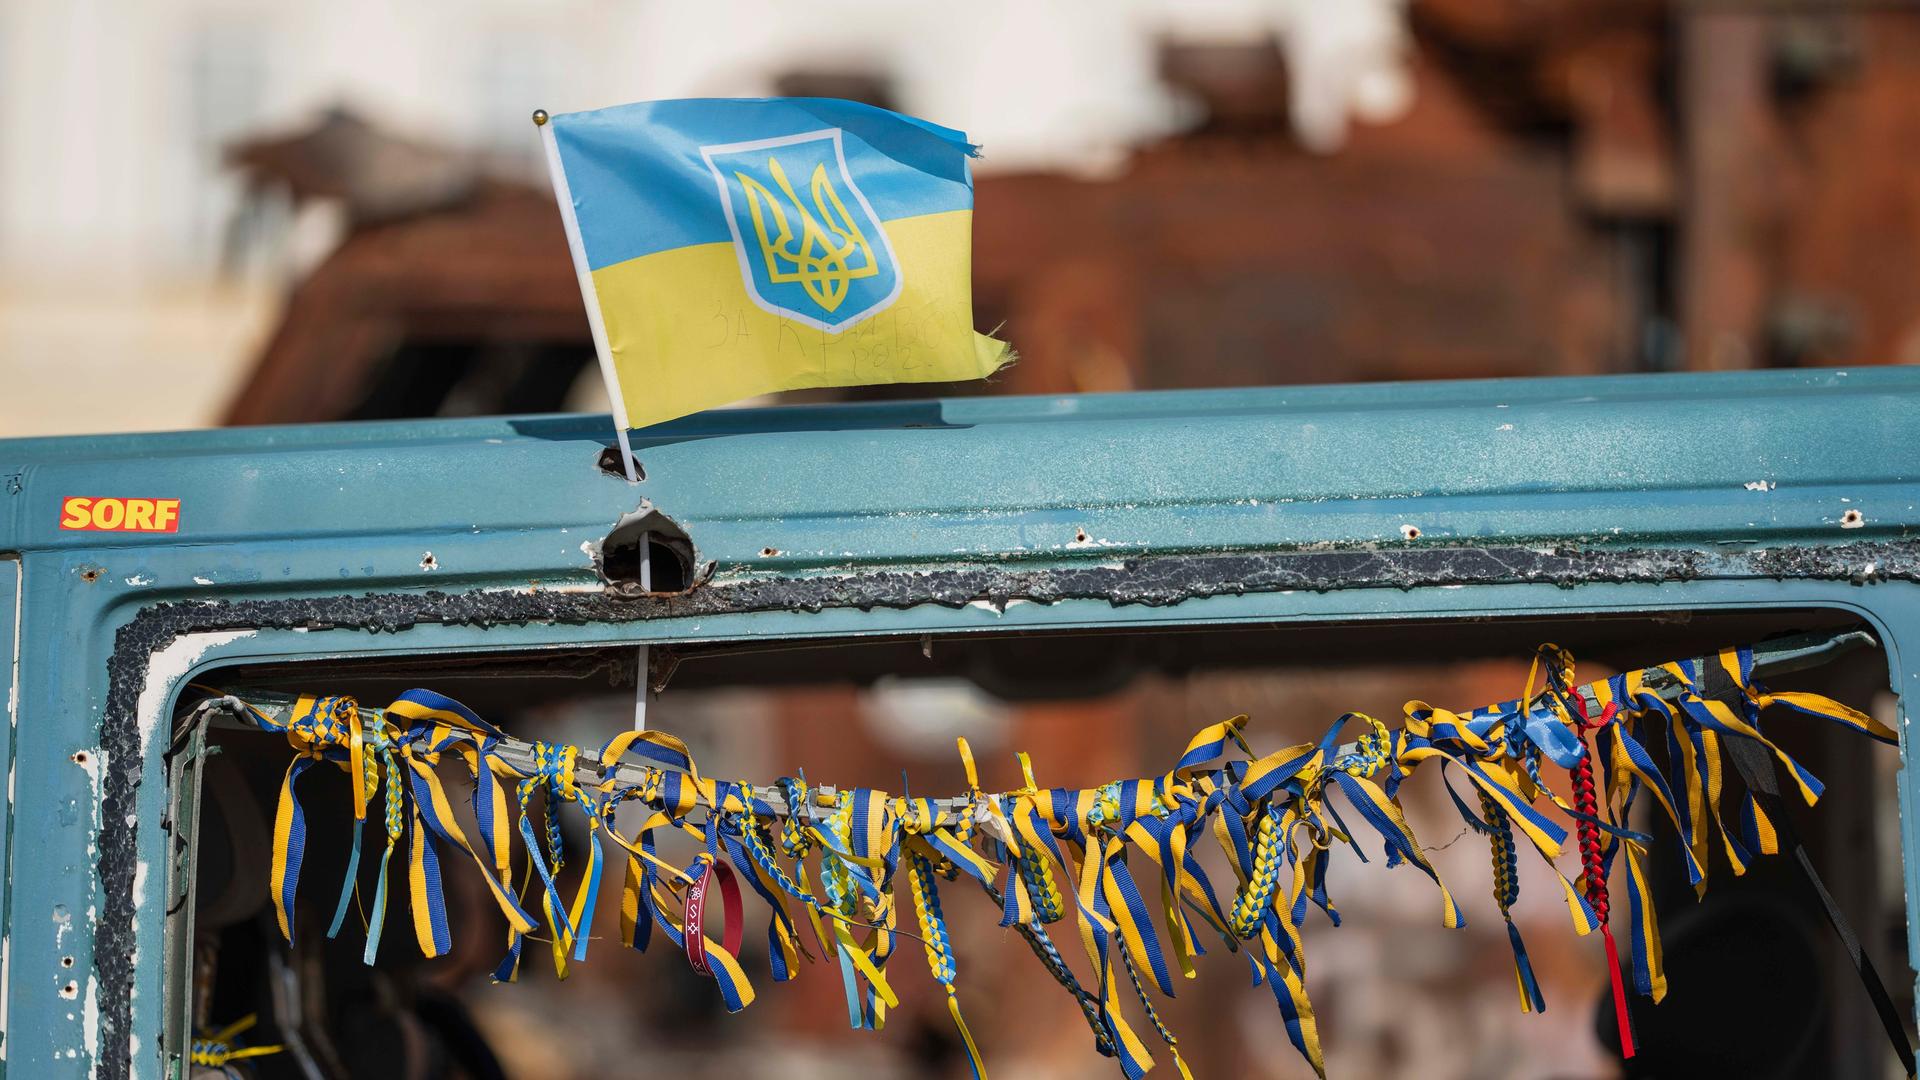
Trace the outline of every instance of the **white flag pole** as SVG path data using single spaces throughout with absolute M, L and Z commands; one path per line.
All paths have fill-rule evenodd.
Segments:
M 649 691 L 649 672 L 650 646 L 643 644 L 637 647 L 638 673 L 634 714 L 634 730 L 646 729 L 647 696 Z M 639 540 L 640 548 L 639 579 L 642 592 L 653 592 L 650 556 L 650 532 L 642 531 Z
M 545 158 L 585 307 L 593 343 L 609 398 L 623 470 L 629 483 L 637 483 L 639 478 L 628 435 L 629 425 L 617 370 L 614 365 L 602 315 L 586 255 L 576 213 L 549 116 L 544 110 L 536 110 L 531 117 L 541 135 Z M 636 649 L 637 668 L 633 726 L 635 730 L 645 730 L 651 647 L 643 644 Z M 643 532 L 639 538 L 640 584 L 643 591 L 651 592 L 650 534 Z M 616 828 L 628 828 L 633 822 L 618 819 L 634 816 L 636 809 L 624 805 L 616 810 Z
M 633 708 L 633 731 L 644 731 L 647 727 L 647 707 L 650 688 L 650 645 L 640 644 L 636 651 L 636 689 Z M 645 808 L 637 803 L 623 802 L 615 809 L 615 827 L 624 834 L 630 830 L 637 830 L 645 814 Z M 650 553 L 650 533 L 642 532 L 639 538 L 640 550 L 640 585 L 644 592 L 652 592 Z
M 567 241 L 586 309 L 590 330 L 605 384 L 609 394 L 623 468 L 628 482 L 637 483 L 639 479 L 628 435 L 629 424 L 618 374 L 613 362 L 602 314 L 587 259 L 575 209 L 548 114 L 543 110 L 536 110 L 531 117 L 540 132 L 552 185 L 562 218 Z

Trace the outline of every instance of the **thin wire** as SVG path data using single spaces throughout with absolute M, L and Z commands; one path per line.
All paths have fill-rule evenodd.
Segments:
M 1447 849 L 1470 833 L 1474 831 L 1471 826 L 1463 826 L 1461 830 L 1445 843 L 1422 845 L 1426 851 L 1438 851 Z

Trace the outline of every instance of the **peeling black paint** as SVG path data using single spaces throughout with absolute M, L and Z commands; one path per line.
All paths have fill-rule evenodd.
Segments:
M 119 630 L 109 665 L 109 691 L 100 744 L 108 756 L 102 819 L 130 825 L 101 831 L 98 868 L 104 893 L 94 952 L 101 1013 L 100 1075 L 128 1076 L 133 963 L 133 892 L 139 824 L 133 814 L 142 768 L 137 708 L 152 654 L 186 633 L 242 629 L 345 628 L 393 632 L 424 623 L 488 626 L 542 622 L 585 624 L 777 610 L 815 612 L 831 608 L 873 609 L 1026 600 L 1044 604 L 1077 598 L 1160 607 L 1200 597 L 1295 590 L 1322 592 L 1351 588 L 1547 583 L 1559 586 L 1751 578 L 1920 582 L 1920 540 L 1736 550 L 1403 546 L 1132 558 L 1115 564 L 1074 567 L 952 566 L 711 583 L 679 595 L 630 597 L 604 592 L 487 591 L 452 594 L 438 591 L 223 602 L 172 602 L 147 607 Z

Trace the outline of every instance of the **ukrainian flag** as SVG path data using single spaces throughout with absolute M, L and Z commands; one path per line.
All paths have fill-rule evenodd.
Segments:
M 618 424 L 635 428 L 771 391 L 817 387 L 973 379 L 989 375 L 1011 356 L 1005 344 L 974 332 L 971 299 L 972 146 L 961 132 L 867 105 L 832 99 L 706 99 L 651 102 L 549 117 L 536 114 Z

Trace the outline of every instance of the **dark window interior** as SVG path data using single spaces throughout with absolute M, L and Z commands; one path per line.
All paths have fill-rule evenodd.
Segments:
M 1576 654 L 1582 681 L 1783 633 L 1850 628 L 1846 615 L 1823 611 L 1743 611 L 1326 624 L 1253 624 L 662 646 L 651 651 L 650 724 L 686 737 L 704 774 L 767 781 L 803 768 L 814 781 L 947 795 L 964 789 L 951 741 L 959 733 L 973 741 L 989 790 L 1017 787 L 1012 750 L 1031 749 L 1041 785 L 1077 787 L 1166 771 L 1193 730 L 1243 710 L 1254 714 L 1248 735 L 1261 753 L 1314 738 L 1345 708 L 1396 721 L 1410 697 L 1461 710 L 1517 696 L 1534 646 L 1553 640 Z M 965 1065 L 916 943 L 906 939 L 888 972 L 904 1004 L 884 1033 L 848 1033 L 832 967 L 804 962 L 797 983 L 777 986 L 767 975 L 764 910 L 749 896 L 746 965 L 760 998 L 745 1017 L 726 1017 L 709 985 L 664 943 L 638 957 L 617 936 L 622 855 L 605 871 L 591 954 L 566 983 L 555 982 L 544 944 L 529 942 L 518 986 L 488 985 L 505 931 L 463 855 L 441 853 L 456 942 L 452 956 L 422 961 L 412 938 L 402 847 L 396 854 L 379 965 L 362 966 L 359 916 L 327 940 L 352 821 L 344 778 L 328 767 L 301 781 L 309 835 L 296 947 L 281 942 L 265 892 L 272 813 L 290 752 L 284 740 L 252 731 L 220 731 L 201 824 L 193 1008 L 198 1025 L 258 1012 L 254 1043 L 285 1041 L 290 1027 L 304 1050 L 249 1061 L 254 1077 L 610 1076 L 669 1066 L 697 1075 L 767 1075 L 786 1056 L 836 1072 L 857 1066 L 878 1075 L 965 1075 Z M 1372 863 L 1343 858 L 1330 882 L 1347 925 L 1307 922 L 1309 977 L 1333 1074 L 1349 1075 L 1435 1051 L 1397 1041 L 1376 1003 L 1401 1002 L 1408 1024 L 1497 1009 L 1499 1035 L 1473 1028 L 1476 1047 L 1438 1058 L 1434 1075 L 1602 1075 L 1617 1067 L 1598 938 L 1575 939 L 1546 870 L 1527 852 L 1520 919 L 1551 1001 L 1544 1016 L 1519 1015 L 1501 924 L 1488 894 L 1487 847 L 1448 808 L 1437 770 L 1422 770 L 1406 787 L 1409 818 L 1469 916 L 1466 931 L 1441 929 L 1424 878 Z M 1704 901 L 1686 884 L 1670 824 L 1647 818 L 1671 994 L 1664 1004 L 1633 1003 L 1642 1050 L 1627 1075 L 1864 1075 L 1886 1068 L 1886 1048 L 1851 968 L 1789 858 L 1770 858 L 1736 879 L 1717 850 Z M 632 721 L 635 649 L 588 648 L 300 662 L 228 668 L 205 680 L 222 688 L 346 693 L 375 706 L 416 685 L 457 697 L 516 736 L 597 745 Z M 1818 808 L 1792 807 L 1813 859 L 1910 1016 L 1892 750 L 1796 715 L 1769 716 L 1768 734 L 1829 785 Z M 1048 1061 L 1084 1071 L 1100 1067 L 1076 1013 L 979 896 L 946 885 L 969 1021 L 991 1064 Z M 1267 991 L 1248 990 L 1246 965 L 1216 947 L 1163 1010 L 1196 1075 L 1218 1075 L 1293 1055 Z M 1886 658 L 1871 647 L 1768 683 L 1823 693 L 1863 710 L 1888 709 Z M 1527 1025 L 1549 1025 L 1570 1043 L 1565 1071 L 1530 1064 Z M 370 820 L 360 869 L 360 910 L 369 901 L 384 834 Z M 585 833 L 577 815 L 567 817 L 566 895 L 585 858 Z M 1232 890 L 1225 863 L 1208 863 L 1215 885 Z M 447 767 L 449 797 L 460 800 L 465 782 Z M 1699 1031 L 1735 1031 L 1740 1039 L 1699 1038 Z M 1071 914 L 1057 940 L 1073 942 Z

